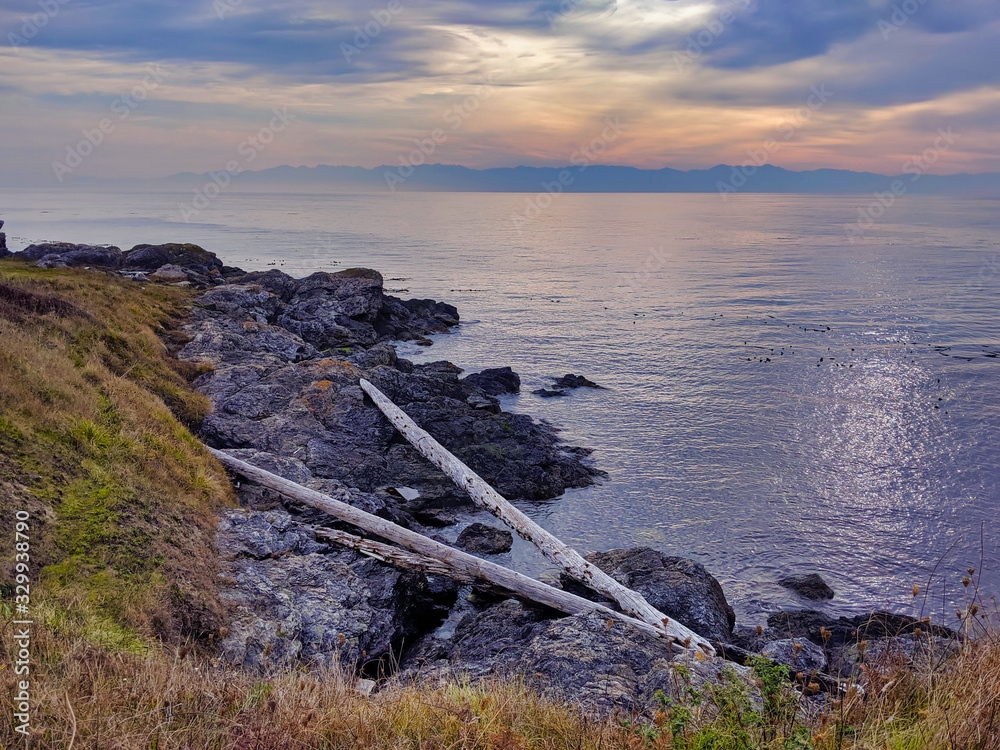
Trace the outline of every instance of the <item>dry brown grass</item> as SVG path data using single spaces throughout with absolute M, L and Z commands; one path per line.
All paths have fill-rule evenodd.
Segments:
M 833 704 L 832 719 L 841 718 L 849 736 L 841 738 L 832 722 L 821 735 L 829 746 L 853 745 L 868 748 L 947 750 L 1000 750 L 1000 635 L 988 630 L 975 639 L 929 647 L 926 656 L 911 663 L 899 652 L 888 652 L 865 667 L 859 690 L 851 691 L 845 701 Z
M 43 625 L 36 630 L 34 679 L 38 686 L 30 748 L 127 748 L 248 750 L 369 748 L 389 750 L 581 750 L 585 749 L 730 750 L 813 748 L 820 750 L 997 750 L 1000 746 L 1000 643 L 994 635 L 967 643 L 940 663 L 925 661 L 918 668 L 891 654 L 870 664 L 860 685 L 843 701 L 828 701 L 826 712 L 799 718 L 792 728 L 765 713 L 695 712 L 705 718 L 671 734 L 673 708 L 647 723 L 628 717 L 595 718 L 562 703 L 544 699 L 516 681 L 461 682 L 404 685 L 390 680 L 369 697 L 356 691 L 354 678 L 334 668 L 323 673 L 283 669 L 266 676 L 220 665 L 193 649 L 152 645 L 144 654 L 105 648 L 79 637 L 72 626 L 55 631 Z M 717 708 L 733 707 L 738 701 L 723 688 L 703 697 Z M 0 747 L 23 746 L 7 722 L 0 726 Z M 0 695 L 12 695 L 14 678 L 9 670 L 0 670 Z M 11 626 L 9 616 L 0 626 L 5 635 Z
M 450 684 L 438 687 L 391 684 L 368 697 L 354 689 L 353 679 L 334 669 L 323 673 L 286 670 L 266 678 L 214 665 L 206 658 L 184 648 L 154 648 L 144 654 L 111 651 L 43 629 L 36 634 L 35 651 L 38 661 L 34 680 L 43 687 L 34 708 L 30 748 L 121 749 L 127 748 L 248 750 L 316 748 L 370 748 L 428 750 L 517 750 L 531 748 L 628 748 L 644 746 L 636 736 L 613 722 L 595 720 L 555 702 L 543 700 L 516 683 Z M 0 727 L 0 747 L 24 746 L 6 720 Z M 0 670 L 0 690 L 4 696 L 13 694 L 12 674 Z

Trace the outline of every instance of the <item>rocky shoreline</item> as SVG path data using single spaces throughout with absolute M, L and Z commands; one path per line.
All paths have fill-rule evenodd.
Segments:
M 280 271 L 244 272 L 195 245 L 139 245 L 126 252 L 114 247 L 44 243 L 14 255 L 43 267 L 88 266 L 146 282 L 168 283 L 199 288 L 190 319 L 171 335 L 172 354 L 204 371 L 193 384 L 214 404 L 198 435 L 206 444 L 433 538 L 446 530 L 468 551 L 485 556 L 510 549 L 511 536 L 414 450 L 360 390 L 359 378 L 367 378 L 445 446 L 517 505 L 542 501 L 594 482 L 602 473 L 587 461 L 588 450 L 562 444 L 554 426 L 502 410 L 497 396 L 520 390 L 519 375 L 504 367 L 466 375 L 449 361 L 417 365 L 398 357 L 392 341 L 414 340 L 424 343 L 459 324 L 459 311 L 444 302 L 399 299 L 384 293 L 382 275 L 364 268 L 293 279 Z M 856 672 L 864 662 L 890 650 L 912 660 L 951 634 L 910 618 L 887 614 L 835 619 L 815 610 L 773 613 L 764 627 L 739 626 L 719 583 L 701 564 L 646 548 L 594 552 L 586 557 L 668 615 L 718 644 L 719 658 L 677 657 L 662 640 L 592 614 L 565 616 L 448 579 L 403 571 L 319 540 L 312 527 L 339 526 L 328 517 L 256 485 L 236 482 L 241 507 L 223 514 L 215 543 L 223 563 L 230 619 L 216 648 L 225 661 L 255 670 L 282 665 L 346 664 L 371 677 L 442 678 L 457 675 L 517 675 L 550 694 L 595 707 L 644 711 L 659 691 L 672 696 L 693 680 L 696 685 L 734 675 L 755 690 L 749 663 L 756 655 L 789 667 L 805 693 L 821 692 Z M 833 595 L 818 577 L 806 576 L 798 584 L 820 601 Z M 598 386 L 577 375 L 557 380 L 558 389 Z M 580 586 L 564 579 L 563 587 L 585 596 Z

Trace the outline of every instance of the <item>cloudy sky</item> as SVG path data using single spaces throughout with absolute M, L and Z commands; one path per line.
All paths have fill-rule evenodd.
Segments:
M 0 169 L 2 184 L 56 185 L 53 165 L 89 150 L 72 175 L 156 177 L 182 171 L 209 171 L 254 154 L 252 169 L 288 164 L 397 165 L 421 141 L 433 144 L 433 161 L 477 167 L 566 164 L 577 149 L 601 135 L 609 116 L 624 125 L 601 161 L 647 168 L 690 168 L 751 161 L 765 149 L 768 162 L 791 168 L 833 167 L 898 174 L 909 158 L 933 146 L 938 130 L 951 128 L 955 143 L 938 154 L 933 173 L 1000 171 L 1000 2 L 993 0 L 354 0 L 270 2 L 258 0 L 0 0 Z M 80 144 L 87 132 L 97 147 Z

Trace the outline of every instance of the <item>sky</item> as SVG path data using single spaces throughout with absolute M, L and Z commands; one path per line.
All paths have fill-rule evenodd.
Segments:
M 0 185 L 55 186 L 81 176 L 156 177 L 179 172 L 326 164 L 372 167 L 426 161 L 478 167 L 567 164 L 584 148 L 594 162 L 650 168 L 695 168 L 766 161 L 790 169 L 837 168 L 898 174 L 914 156 L 923 155 L 929 173 L 1000 171 L 1000 1 L 987 0 L 370 0 L 268 2 L 249 0 L 0 0 Z

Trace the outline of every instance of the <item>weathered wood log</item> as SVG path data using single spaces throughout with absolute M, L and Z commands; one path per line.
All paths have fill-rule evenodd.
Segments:
M 369 557 L 399 567 L 431 575 L 440 575 L 464 583 L 472 583 L 477 580 L 438 560 L 380 542 L 368 539 L 341 530 L 312 526 L 308 526 L 316 537 L 354 550 Z
M 369 381 L 361 378 L 360 386 L 400 433 L 423 455 L 466 491 L 476 504 L 488 510 L 502 520 L 524 539 L 531 542 L 547 557 L 562 567 L 569 576 L 617 603 L 623 611 L 648 624 L 678 643 L 697 646 L 711 656 L 716 653 L 710 642 L 678 622 L 672 620 L 648 603 L 642 595 L 624 586 L 599 568 L 585 560 L 580 554 L 540 526 L 514 506 L 467 466 L 442 446 Z
M 596 612 L 607 618 L 628 624 L 650 634 L 663 637 L 667 635 L 662 627 L 656 628 L 640 620 L 531 578 L 517 572 L 440 543 L 407 529 L 236 458 L 222 451 L 208 447 L 208 451 L 225 467 L 261 485 L 276 491 L 298 502 L 308 505 L 381 538 L 392 541 L 421 556 L 430 558 L 442 564 L 449 574 L 459 576 L 459 581 L 468 578 L 483 580 L 517 596 L 568 614 Z M 689 645 L 670 637 L 671 644 L 680 649 L 689 648 Z

